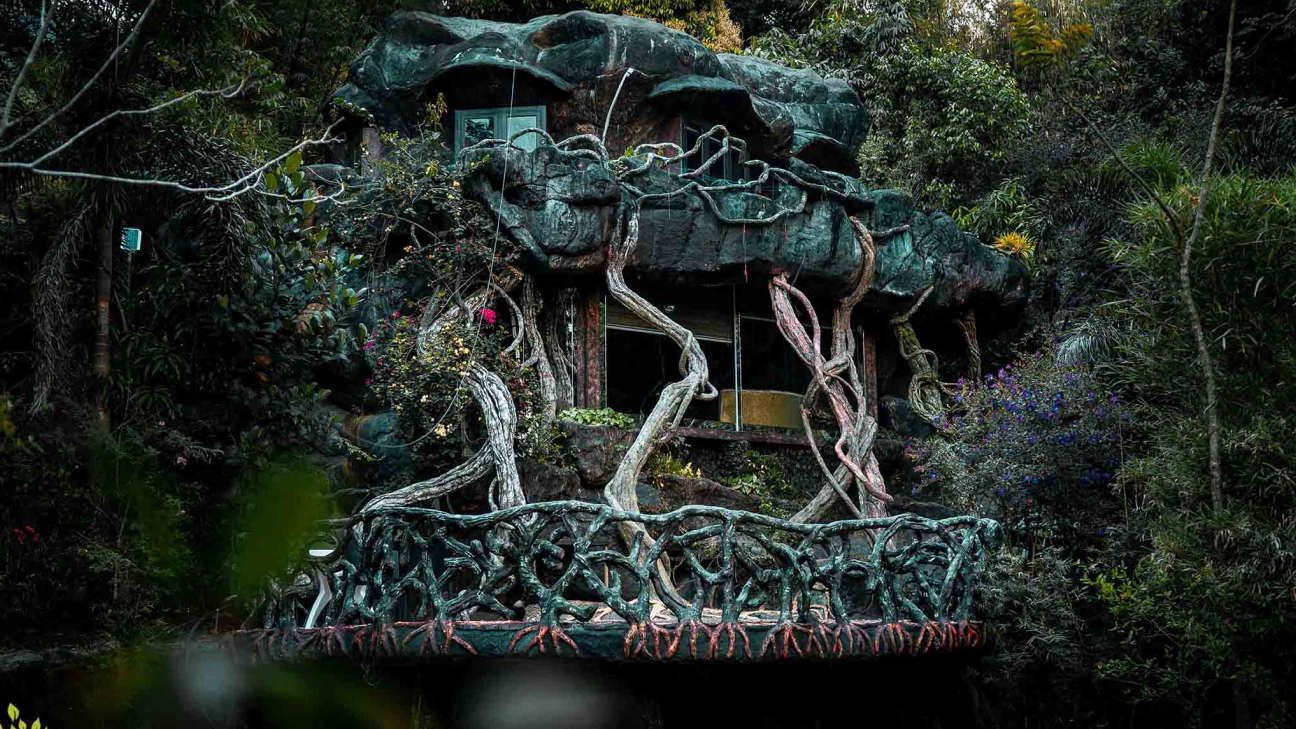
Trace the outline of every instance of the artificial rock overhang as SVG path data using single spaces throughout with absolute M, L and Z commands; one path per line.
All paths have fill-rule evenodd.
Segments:
M 878 239 L 874 279 L 863 306 L 895 312 L 904 311 L 928 288 L 933 288 L 923 311 L 935 317 L 973 308 L 997 318 L 1010 317 L 1026 303 L 1029 276 L 1023 264 L 962 231 L 948 215 L 917 210 L 910 195 L 891 190 L 869 191 L 853 178 L 825 173 L 793 158 L 786 170 L 808 185 L 829 188 L 835 194 L 806 193 L 804 210 L 767 225 L 733 225 L 720 219 L 763 218 L 799 204 L 803 189 L 785 183 L 772 198 L 739 190 L 709 193 L 715 208 L 696 191 L 643 202 L 639 218 L 639 242 L 628 268 L 645 280 L 675 286 L 739 284 L 786 272 L 796 277 L 798 287 L 810 295 L 835 300 L 855 287 L 866 260 L 848 219 L 855 215 L 874 231 L 901 230 Z M 610 242 L 628 200 L 610 167 L 544 143 L 534 151 L 497 147 L 466 154 L 467 192 L 500 216 L 501 228 L 523 251 L 525 268 L 539 276 L 602 275 Z M 687 180 L 655 166 L 634 181 L 638 190 L 647 195 L 679 189 Z
M 686 110 L 711 122 L 730 125 L 766 160 L 802 156 L 824 168 L 855 174 L 855 152 L 868 130 L 867 110 L 847 83 L 749 56 L 714 53 L 689 35 L 641 18 L 580 11 L 537 18 L 526 23 L 505 23 L 439 16 L 421 12 L 397 12 L 350 67 L 350 81 L 334 96 L 371 113 L 381 126 L 409 132 L 419 123 L 422 105 L 442 92 L 452 108 L 483 108 L 493 106 L 551 104 L 549 131 L 558 139 L 601 127 L 625 70 L 634 68 L 639 77 L 626 84 L 613 116 L 614 126 L 607 145 L 612 150 L 643 142 L 642 131 L 664 127 L 666 118 Z M 825 140 L 832 153 L 822 153 Z
M 724 285 L 788 272 L 808 294 L 834 300 L 854 288 L 866 260 L 848 219 L 855 215 L 873 231 L 903 229 L 878 239 L 875 273 L 865 308 L 906 311 L 928 287 L 934 289 L 922 312 L 934 317 L 974 308 L 1006 323 L 1026 301 L 1028 276 L 1024 265 L 961 231 L 947 215 L 916 210 L 911 197 L 895 191 L 866 191 L 856 180 L 855 153 L 868 130 L 867 110 L 848 83 L 744 55 L 716 54 L 686 34 L 644 19 L 579 11 L 515 24 L 409 12 L 396 13 L 352 65 L 350 82 L 336 95 L 370 111 L 381 126 L 411 131 L 424 116 L 423 103 L 443 92 L 452 109 L 546 104 L 548 133 L 556 140 L 602 131 L 609 120 L 604 147 L 613 155 L 639 144 L 666 141 L 679 134 L 681 113 L 724 126 L 747 142 L 748 159 L 764 159 L 819 190 L 783 185 L 770 197 L 743 190 L 681 194 L 644 202 L 640 216 L 640 240 L 628 269 L 637 276 L 666 285 Z M 502 230 L 522 249 L 526 268 L 539 275 L 594 275 L 602 273 L 609 245 L 629 201 L 611 166 L 542 142 L 534 152 L 500 146 L 469 154 L 466 190 L 500 217 Z M 688 182 L 655 166 L 633 183 L 646 194 L 677 190 Z M 769 225 L 733 225 L 724 220 L 763 218 L 798 204 L 805 194 L 804 208 Z

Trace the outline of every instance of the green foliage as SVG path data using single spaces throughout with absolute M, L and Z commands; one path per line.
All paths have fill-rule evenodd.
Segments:
M 594 12 L 616 14 L 626 14 L 649 18 L 662 19 L 680 16 L 694 9 L 694 0 L 586 0 L 585 4 L 588 9 Z
M 758 498 L 760 502 L 759 512 L 784 519 L 791 515 L 785 505 L 804 495 L 793 485 L 791 477 L 785 472 L 785 464 L 780 454 L 764 453 L 749 447 L 744 452 L 738 475 L 719 479 L 721 483 Z
M 1136 557 L 1109 565 L 1092 578 L 1124 639 L 1128 655 L 1104 663 L 1103 674 L 1119 682 L 1138 681 L 1130 699 L 1168 704 L 1190 716 L 1200 715 L 1215 690 L 1239 681 L 1251 697 L 1264 698 L 1265 721 L 1281 724 L 1292 717 L 1292 697 L 1278 688 L 1296 665 L 1290 626 L 1278 610 L 1296 581 L 1291 545 L 1296 535 L 1291 509 L 1296 483 L 1290 476 L 1296 469 L 1296 424 L 1287 416 L 1296 406 L 1289 383 L 1296 374 L 1296 320 L 1288 303 L 1296 295 L 1291 272 L 1296 271 L 1296 178 L 1262 179 L 1236 173 L 1215 179 L 1193 263 L 1192 282 L 1217 369 L 1219 411 L 1223 422 L 1222 458 L 1227 506 L 1224 514 L 1210 515 L 1202 388 L 1194 362 L 1197 348 L 1185 326 L 1178 292 L 1179 246 L 1165 228 L 1163 214 L 1150 203 L 1139 203 L 1128 211 L 1143 237 L 1138 242 L 1110 241 L 1107 250 L 1129 279 L 1128 300 L 1112 311 L 1117 324 L 1128 328 L 1112 368 L 1115 377 L 1140 393 L 1157 418 L 1150 450 L 1126 467 L 1127 478 L 1150 505 L 1145 516 L 1152 544 Z M 1197 202 L 1171 151 L 1148 149 L 1140 157 L 1156 175 L 1173 214 L 1185 225 Z
M 892 140 L 889 153 L 861 160 L 866 182 L 872 183 L 869 170 L 892 169 L 890 178 L 928 203 L 948 208 L 969 197 L 982 183 L 982 176 L 1002 167 L 1008 151 L 1024 131 L 1030 108 L 1005 68 L 954 51 L 921 49 L 911 44 L 874 65 L 861 93 L 875 102 L 875 120 L 871 134 Z M 953 185 L 941 193 L 941 182 Z
M 28 729 L 28 723 L 21 719 L 20 711 L 14 704 L 10 703 L 7 708 L 7 713 L 10 724 L 9 729 Z M 41 729 L 42 724 L 38 717 L 30 725 L 30 729 Z
M 828 4 L 811 22 L 808 28 L 798 33 L 793 33 L 777 25 L 763 35 L 752 38 L 747 52 L 791 67 L 807 67 L 826 77 L 848 77 L 861 72 L 860 66 L 870 60 L 902 49 L 912 36 L 914 29 L 909 11 L 902 2 L 891 2 L 877 6 L 870 6 L 856 0 L 838 0 Z
M 194 488 L 162 465 L 162 449 L 151 444 L 142 433 L 121 427 L 112 433 L 100 431 L 93 434 L 87 461 L 104 520 L 82 545 L 87 570 L 105 590 L 97 598 L 98 620 L 119 637 L 132 636 L 163 611 L 176 609 L 197 576 L 190 527 L 199 500 Z M 177 466 L 187 463 L 187 457 L 177 456 Z
M 1038 238 L 1045 232 L 1047 217 L 1039 201 L 1031 197 L 1019 178 L 1007 178 L 996 188 L 984 196 L 972 207 L 959 207 L 951 215 L 961 227 L 980 236 L 985 240 L 993 240 L 1007 233 L 1017 232 L 1029 238 Z
M 863 180 L 869 187 L 902 189 L 913 193 L 924 206 L 951 208 L 969 202 L 994 176 L 1025 129 L 1031 109 L 1006 66 L 978 58 L 955 47 L 927 43 L 916 35 L 913 12 L 903 3 L 893 2 L 875 5 L 839 0 L 818 16 L 807 31 L 794 35 L 778 28 L 752 40 L 748 52 L 790 66 L 811 68 L 824 76 L 848 78 L 870 108 L 872 126 L 859 157 Z
M 1009 25 L 1009 34 L 1014 46 L 1017 62 L 1021 66 L 1026 68 L 1050 64 L 1062 64 L 1067 58 L 1075 56 L 1094 35 L 1093 26 L 1087 23 L 1066 25 L 1055 31 L 1045 23 L 1038 9 L 1021 0 L 1015 0 L 1012 5 L 1012 15 Z
M 519 458 L 530 455 L 528 445 L 545 446 L 551 438 L 538 416 L 541 400 L 537 389 L 512 353 L 504 352 L 513 339 L 492 308 L 484 308 L 471 320 L 461 316 L 425 338 L 424 346 L 419 345 L 422 315 L 408 317 L 397 311 L 390 320 L 382 322 L 366 345 L 375 366 L 371 388 L 384 404 L 396 411 L 409 440 L 430 464 L 445 466 L 461 459 L 463 442 L 471 436 L 466 418 L 474 399 L 463 381 L 469 370 L 478 365 L 498 374 L 513 394 L 520 424 L 516 435 Z
M 645 468 L 645 473 L 659 479 L 664 476 L 676 476 L 693 479 L 699 479 L 704 477 L 700 469 L 695 467 L 691 462 L 685 462 L 666 450 L 659 450 L 653 454 Z
M 10 398 L 4 394 L 0 399 L 0 453 L 5 453 L 11 450 L 21 448 L 23 444 L 23 439 L 17 435 L 18 429 L 10 417 L 13 408 Z
M 335 515 L 330 499 L 331 481 L 327 475 L 304 460 L 277 460 L 248 470 L 234 484 L 240 496 L 237 512 L 233 516 L 227 576 L 233 594 L 250 607 L 256 603 L 269 579 L 283 579 L 294 568 L 301 567 L 307 547 L 321 530 L 321 520 Z
M 984 668 L 994 679 L 1022 687 L 1019 701 L 1034 703 L 1033 711 L 1059 711 L 1059 703 L 1074 711 L 1079 701 L 1062 699 L 1090 669 L 1086 644 L 1091 640 L 1083 614 L 1089 611 L 1092 598 L 1079 583 L 1076 565 L 1061 549 L 1042 549 L 1030 558 L 1005 549 L 991 562 L 983 581 L 982 598 L 987 618 L 1000 632 L 1000 641 Z
M 331 424 L 319 418 L 317 406 L 328 393 L 317 385 L 312 371 L 324 363 L 348 364 L 360 347 L 358 312 L 367 290 L 353 288 L 348 282 L 363 258 L 331 243 L 329 229 L 314 222 L 311 186 L 305 181 L 298 154 L 266 178 L 268 190 L 282 196 L 270 205 L 269 226 L 252 232 L 250 245 L 239 262 L 243 269 L 233 286 L 194 284 L 194 265 L 175 259 L 159 259 L 136 274 L 143 282 L 124 300 L 125 320 L 113 329 L 114 358 L 110 382 L 119 417 L 150 425 L 159 420 L 176 420 L 174 427 L 214 442 L 240 441 L 240 420 L 225 421 L 225 428 L 205 423 L 204 410 L 219 401 L 221 408 L 236 407 L 249 414 L 241 424 L 262 424 L 267 446 L 284 445 L 320 437 Z M 194 357 L 198 351 L 220 351 L 222 357 Z
M 610 408 L 591 409 L 571 408 L 558 413 L 558 419 L 588 425 L 605 425 L 627 430 L 638 428 L 638 423 L 634 416 L 620 413 Z
M 1240 423 L 1261 415 L 1293 412 L 1296 398 L 1288 384 L 1296 370 L 1296 315 L 1288 304 L 1296 295 L 1296 204 L 1296 177 L 1263 179 L 1237 174 L 1215 179 L 1192 269 L 1193 293 L 1200 303 L 1203 325 L 1212 338 L 1220 388 L 1219 403 L 1225 418 Z M 1131 329 L 1121 377 L 1149 398 L 1183 404 L 1186 411 L 1195 411 L 1205 402 L 1199 373 L 1183 364 L 1196 358 L 1196 346 L 1185 326 L 1178 292 L 1180 245 L 1166 229 L 1163 215 L 1153 203 L 1141 202 L 1128 211 L 1141 236 L 1130 240 L 1110 240 L 1106 251 L 1130 278 L 1130 301 L 1112 310 L 1114 316 Z M 1180 183 L 1185 178 L 1170 165 L 1172 153 L 1144 154 L 1145 168 L 1161 168 L 1162 194 L 1183 226 L 1194 212 L 1196 191 Z

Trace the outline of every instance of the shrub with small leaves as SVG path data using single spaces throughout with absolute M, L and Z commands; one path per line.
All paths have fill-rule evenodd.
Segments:
M 914 495 L 931 487 L 963 508 L 1002 519 L 1009 533 L 1021 541 L 1046 536 L 1076 546 L 1095 539 L 1098 527 L 1079 526 L 1101 524 L 1101 513 L 1110 506 L 1110 491 L 1120 465 L 1131 416 L 1117 395 L 1104 392 L 1091 370 L 1057 365 L 1051 348 L 987 375 L 981 383 L 960 379 L 954 396 L 955 409 L 937 417 L 942 438 L 908 445 L 907 454 L 921 483 L 912 488 Z
M 578 408 L 570 408 L 558 413 L 558 419 L 586 425 L 604 425 L 627 430 L 635 428 L 639 425 L 633 416 L 621 413 L 609 408 L 590 409 Z

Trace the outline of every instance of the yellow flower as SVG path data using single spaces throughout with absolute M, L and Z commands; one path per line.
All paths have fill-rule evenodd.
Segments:
M 994 243 L 994 247 L 1011 255 L 1016 255 L 1023 258 L 1029 258 L 1034 251 L 1035 245 L 1028 237 L 1015 232 L 1010 232 L 1002 235 L 995 239 Z

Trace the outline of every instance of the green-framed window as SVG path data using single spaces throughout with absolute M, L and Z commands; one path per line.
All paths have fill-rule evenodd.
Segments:
M 529 106 L 525 107 L 461 110 L 457 111 L 455 115 L 456 126 L 455 147 L 456 154 L 463 149 L 486 139 L 507 139 L 516 133 L 528 128 L 546 129 L 545 106 Z M 534 150 L 540 141 L 537 135 L 531 134 L 519 138 L 514 143 L 527 150 Z

